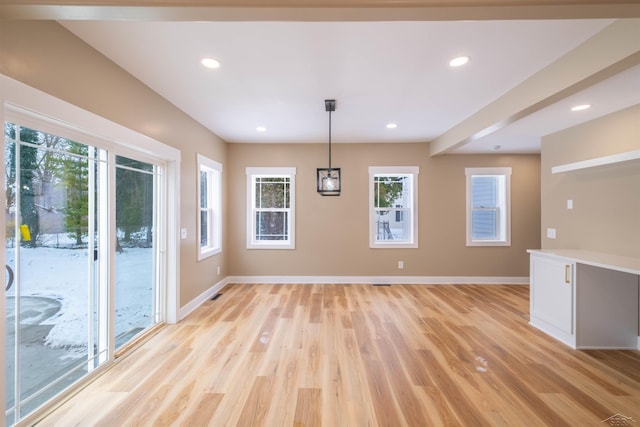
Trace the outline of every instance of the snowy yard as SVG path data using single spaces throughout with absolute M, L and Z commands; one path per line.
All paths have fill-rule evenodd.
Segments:
M 72 356 L 73 350 L 86 353 L 88 330 L 89 294 L 89 262 L 93 262 L 93 253 L 87 254 L 87 249 L 70 249 L 46 247 L 20 248 L 20 265 L 21 297 L 42 297 L 52 299 L 60 303 L 60 310 L 52 316 L 43 313 L 23 312 L 21 324 L 26 325 L 46 324 L 52 327 L 46 338 L 45 344 L 52 348 L 61 348 L 72 350 L 68 356 Z M 116 254 L 116 333 L 122 333 L 137 327 L 146 327 L 151 324 L 152 306 L 152 268 L 153 250 L 149 248 L 125 248 L 123 252 Z M 14 313 L 14 308 L 9 306 L 15 302 L 15 284 L 7 293 L 7 315 Z M 15 266 L 15 248 L 7 248 L 6 256 L 8 266 Z

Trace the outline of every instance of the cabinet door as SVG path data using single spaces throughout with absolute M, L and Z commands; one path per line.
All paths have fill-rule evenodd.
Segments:
M 543 257 L 532 257 L 531 268 L 531 304 L 532 314 L 541 320 L 548 323 L 564 333 L 573 334 L 573 274 L 574 264 Z

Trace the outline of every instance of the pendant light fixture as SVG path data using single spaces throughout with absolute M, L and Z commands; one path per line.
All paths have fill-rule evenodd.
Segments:
M 328 168 L 317 168 L 317 192 L 323 196 L 339 196 L 341 191 L 341 179 L 340 168 L 332 168 L 331 163 L 331 114 L 335 109 L 335 100 L 325 100 L 325 109 L 329 114 L 329 164 Z

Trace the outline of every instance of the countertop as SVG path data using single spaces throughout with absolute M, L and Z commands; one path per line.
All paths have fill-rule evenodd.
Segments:
M 565 259 L 569 261 L 575 262 L 608 269 L 615 270 L 637 275 L 640 275 L 640 258 L 622 256 L 592 251 L 572 249 L 528 249 L 528 253 Z

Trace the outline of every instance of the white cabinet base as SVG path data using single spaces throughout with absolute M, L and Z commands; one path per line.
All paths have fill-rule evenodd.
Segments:
M 626 258 L 619 260 L 605 254 L 590 253 L 582 251 L 530 251 L 531 256 L 530 305 L 530 324 L 543 332 L 576 349 L 640 349 L 640 270 L 635 260 Z M 617 262 L 601 262 L 612 259 Z
M 565 332 L 554 325 L 544 320 L 539 318 L 532 314 L 530 317 L 530 321 L 529 324 L 539 330 L 556 339 L 573 348 L 576 348 L 575 334 Z

